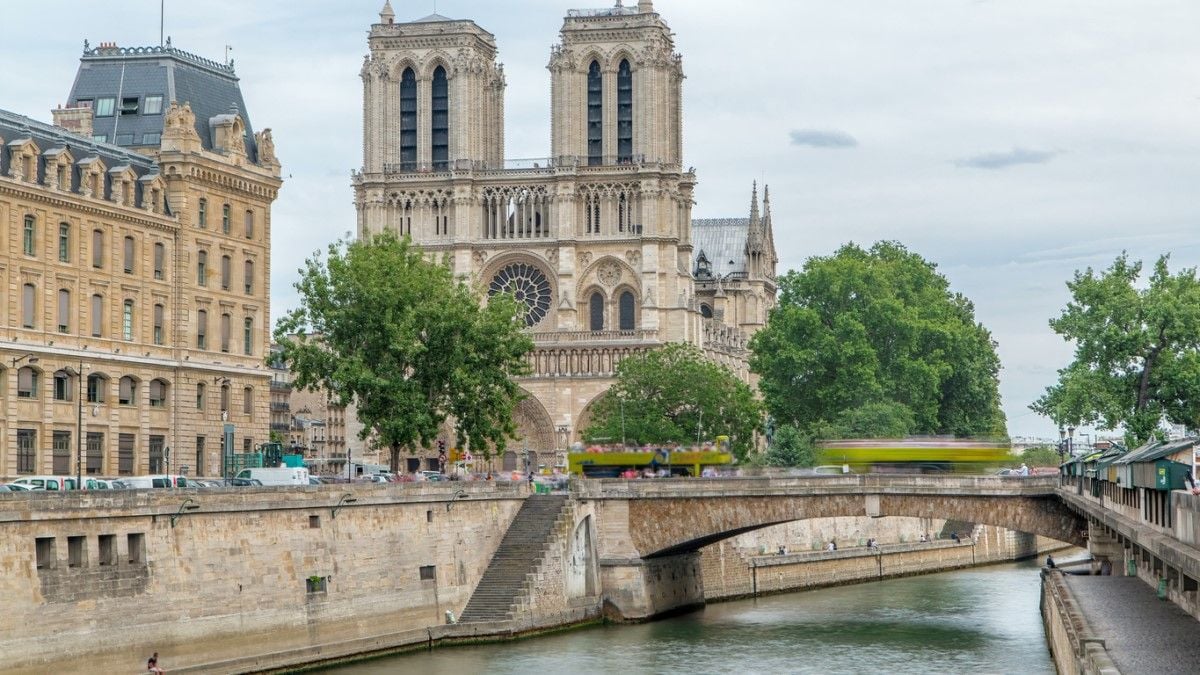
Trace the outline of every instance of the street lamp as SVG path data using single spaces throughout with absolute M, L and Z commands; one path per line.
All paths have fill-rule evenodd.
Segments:
M 1060 459 L 1065 460 L 1066 455 L 1067 453 L 1065 437 L 1066 437 L 1066 432 L 1060 425 L 1059 430 L 1060 440 L 1058 446 L 1058 454 L 1060 455 Z
M 1075 430 L 1075 426 L 1068 426 L 1067 430 L 1068 434 L 1067 441 L 1067 449 L 1069 454 L 1073 455 L 1073 438 Z
M 77 451 L 76 463 L 77 473 L 77 478 L 76 489 L 82 489 L 82 468 L 84 453 L 84 442 L 82 428 L 82 415 L 84 392 L 84 377 L 83 375 L 84 365 L 81 358 L 78 371 L 68 365 L 64 370 L 69 375 L 76 378 L 78 382 L 77 391 L 77 427 L 76 431 Z

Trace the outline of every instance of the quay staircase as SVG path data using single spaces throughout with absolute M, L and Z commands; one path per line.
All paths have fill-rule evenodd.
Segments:
M 513 606 L 529 593 L 531 581 L 552 542 L 554 532 L 568 499 L 566 495 L 530 495 L 521 506 L 458 620 L 463 623 L 507 620 L 512 618 Z

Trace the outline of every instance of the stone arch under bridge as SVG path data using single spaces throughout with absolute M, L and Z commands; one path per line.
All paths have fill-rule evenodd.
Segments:
M 707 545 L 754 530 L 798 520 L 849 516 L 947 518 L 1003 527 L 1012 530 L 1040 535 L 1082 547 L 1087 525 L 1055 495 L 1050 481 L 1042 491 L 1039 479 L 1025 479 L 1025 483 L 999 478 L 931 479 L 919 476 L 903 476 L 887 479 L 870 475 L 826 478 L 771 480 L 746 479 L 663 482 L 590 481 L 579 496 L 596 499 L 598 518 L 606 532 L 623 532 L 628 536 L 610 538 L 602 556 L 645 559 L 694 552 Z

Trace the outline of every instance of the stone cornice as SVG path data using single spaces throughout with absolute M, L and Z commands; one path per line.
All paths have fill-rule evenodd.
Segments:
M 9 195 L 48 205 L 55 208 L 97 216 L 110 220 L 118 220 L 140 226 L 171 233 L 177 232 L 180 225 L 177 217 L 154 213 L 130 207 L 126 207 L 107 201 L 79 195 L 75 193 L 65 193 L 49 190 L 44 186 L 14 181 L 6 177 L 0 177 L 0 194 Z

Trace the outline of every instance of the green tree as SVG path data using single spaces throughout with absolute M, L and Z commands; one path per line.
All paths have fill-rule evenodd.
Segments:
M 1059 381 L 1030 407 L 1061 425 L 1094 425 L 1111 430 L 1123 426 L 1131 448 L 1153 438 L 1163 420 L 1195 428 L 1200 425 L 1200 285 L 1195 268 L 1185 268 L 1172 276 L 1168 268 L 1168 256 L 1159 257 L 1146 287 L 1138 287 L 1143 265 L 1121 254 L 1105 272 L 1078 271 L 1067 285 L 1073 297 L 1059 317 L 1049 322 L 1054 331 L 1075 345 L 1074 361 L 1059 372 Z
M 785 467 L 809 467 L 816 464 L 816 454 L 812 439 L 804 434 L 792 424 L 778 426 L 762 461 L 768 466 Z
M 511 414 L 521 395 L 512 378 L 527 372 L 524 357 L 533 344 L 523 330 L 522 313 L 510 295 L 493 296 L 487 303 L 463 281 L 456 280 L 447 264 L 430 261 L 406 240 L 389 233 L 363 241 L 331 244 L 323 261 L 319 254 L 306 261 L 296 286 L 301 305 L 278 321 L 274 337 L 281 347 L 280 356 L 295 375 L 295 385 L 300 388 L 325 388 L 340 405 L 355 403 L 364 428 L 363 437 L 374 434 L 380 446 L 389 449 L 392 470 L 397 470 L 401 451 L 431 446 L 446 419 L 455 419 L 457 441 L 486 456 L 492 446 L 501 452 L 516 429 Z
M 1048 446 L 1037 446 L 1024 449 L 1021 455 L 1021 460 L 1027 465 L 1031 467 L 1041 467 L 1058 466 L 1062 460 L 1056 448 Z
M 726 368 L 706 358 L 696 346 L 682 343 L 671 343 L 661 348 L 625 358 L 618 364 L 616 381 L 603 398 L 596 402 L 591 424 L 583 433 L 589 441 L 604 439 L 641 445 L 674 442 L 687 445 L 698 437 L 711 441 L 716 435 L 729 435 L 734 455 L 742 459 L 753 446 L 754 436 L 762 421 L 762 409 L 751 388 Z
M 867 250 L 848 243 L 831 256 L 810 258 L 802 270 L 789 272 L 781 279 L 779 303 L 770 316 L 768 325 L 753 337 L 751 368 L 761 376 L 760 387 L 770 414 L 782 424 L 793 424 L 806 433 L 825 438 L 832 434 L 879 436 L 917 434 L 1006 435 L 998 388 L 999 360 L 989 331 L 975 320 L 972 302 L 951 290 L 934 265 L 895 242 L 879 242 Z

